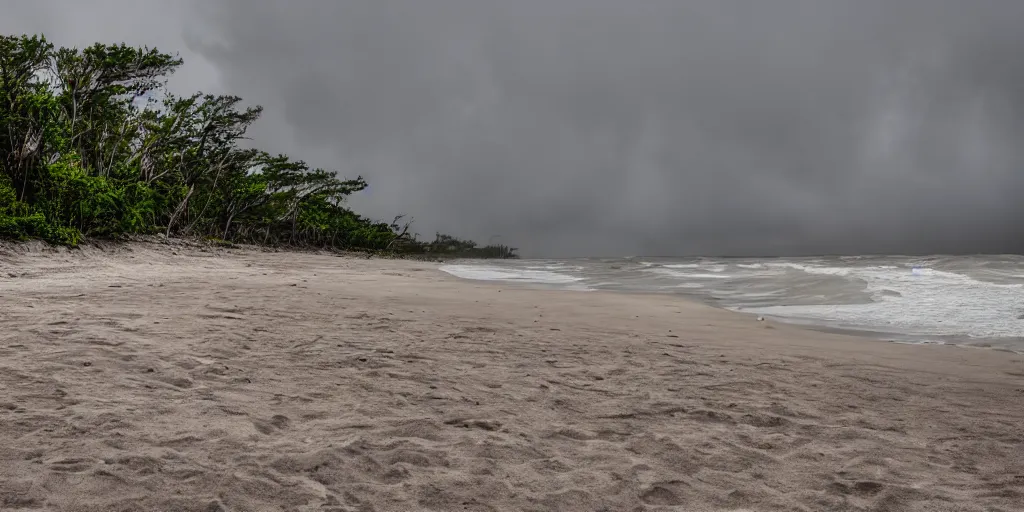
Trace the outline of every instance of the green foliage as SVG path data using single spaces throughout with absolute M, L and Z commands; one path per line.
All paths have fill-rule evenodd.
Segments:
M 30 238 L 39 238 L 50 239 L 51 228 L 47 223 L 44 215 L 40 213 L 32 213 L 26 203 L 17 200 L 17 195 L 7 176 L 0 176 L 0 238 L 22 240 Z
M 368 186 L 362 178 L 341 179 L 332 171 L 309 167 L 305 162 L 239 146 L 250 126 L 262 114 L 262 107 L 245 107 L 240 97 L 197 94 L 179 98 L 164 91 L 167 76 L 183 64 L 181 58 L 152 49 L 99 43 L 83 49 L 56 48 L 41 36 L 0 36 L 0 238 L 17 239 L 40 238 L 56 244 L 75 246 L 85 237 L 116 237 L 128 234 L 163 232 L 170 236 L 198 236 L 226 244 L 239 242 L 352 250 L 478 257 L 515 257 L 515 249 L 502 246 L 477 247 L 473 242 L 442 235 L 426 244 L 408 233 L 409 224 L 376 222 L 358 215 L 344 205 L 346 198 Z
M 480 248 L 475 241 L 464 240 L 448 235 L 437 233 L 434 241 L 426 243 L 413 243 L 407 250 L 412 253 L 422 253 L 449 257 L 470 258 L 499 258 L 503 259 L 516 258 L 517 249 L 503 245 L 488 245 Z

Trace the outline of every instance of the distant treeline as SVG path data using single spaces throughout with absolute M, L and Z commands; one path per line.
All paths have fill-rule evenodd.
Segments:
M 516 249 L 500 245 L 479 247 L 476 243 L 439 234 L 430 242 L 420 241 L 397 216 L 391 223 L 366 219 L 344 206 L 346 197 L 367 187 L 362 177 L 341 180 L 334 171 L 310 167 L 303 161 L 240 146 L 250 125 L 260 117 L 262 107 L 243 107 L 240 97 L 200 94 L 178 97 L 165 90 L 166 78 L 183 64 L 181 58 L 152 49 L 99 43 L 84 49 L 56 48 L 42 36 L 0 36 L 0 239 L 38 239 L 74 247 L 86 237 L 117 238 L 125 235 L 162 233 L 168 236 L 195 237 L 251 244 L 446 256 L 514 258 Z

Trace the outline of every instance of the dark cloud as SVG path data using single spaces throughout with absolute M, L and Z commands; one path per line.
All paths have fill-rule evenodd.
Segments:
M 1024 16 L 1024 2 L 1009 0 L 554 0 L 363 0 L 331 1 L 211 0 L 201 3 L 150 2 L 165 15 L 160 27 L 129 31 L 125 12 L 93 22 L 32 25 L 103 39 L 152 35 L 155 44 L 180 41 L 194 84 L 215 75 L 218 86 L 266 106 L 266 116 L 253 135 L 260 144 L 371 181 L 370 191 L 352 201 L 359 210 L 384 218 L 398 212 L 415 215 L 421 234 L 441 230 L 485 241 L 495 234 L 535 255 L 644 254 L 731 254 L 1024 251 Z M 108 2 L 107 9 L 136 4 Z

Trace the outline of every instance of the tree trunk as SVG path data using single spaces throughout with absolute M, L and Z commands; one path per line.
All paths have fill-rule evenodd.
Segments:
M 187 207 L 188 202 L 190 198 L 194 191 L 194 185 L 190 185 L 189 189 L 185 197 L 173 213 L 170 219 L 169 218 L 166 234 L 169 237 L 171 233 L 173 226 L 177 218 Z
M 296 233 L 297 219 L 299 211 L 298 206 L 296 206 L 292 219 L 291 231 L 289 244 L 294 244 L 295 235 Z
M 222 239 L 227 240 L 228 240 L 228 235 L 230 226 L 233 219 L 234 214 L 230 214 L 225 224 Z

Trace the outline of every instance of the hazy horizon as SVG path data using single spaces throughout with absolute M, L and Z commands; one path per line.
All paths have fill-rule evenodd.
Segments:
M 172 90 L 236 94 L 267 109 L 251 133 L 254 143 L 371 183 L 351 204 L 358 212 L 385 220 L 404 213 L 416 219 L 416 231 L 429 239 L 436 230 L 485 243 L 492 240 L 521 248 L 526 257 L 754 255 L 1024 253 L 1024 27 L 1024 3 L 998 0 L 641 0 L 628 4 L 610 0 L 377 0 L 272 2 L 267 0 L 41 2 L 4 2 L 0 33 L 43 33 L 59 46 L 122 41 L 180 53 L 187 63 L 171 82 Z

